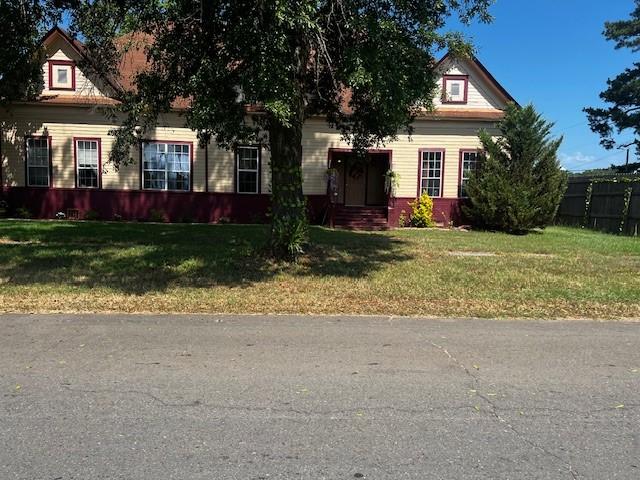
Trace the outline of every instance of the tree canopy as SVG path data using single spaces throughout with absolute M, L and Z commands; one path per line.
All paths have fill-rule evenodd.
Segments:
M 640 155 L 640 62 L 634 62 L 632 67 L 626 69 L 616 77 L 607 81 L 608 88 L 600 94 L 600 98 L 610 106 L 603 108 L 585 108 L 591 129 L 601 137 L 601 145 L 606 148 L 635 146 L 636 153 Z M 635 7 L 630 19 L 606 23 L 604 34 L 607 39 L 615 42 L 615 49 L 628 48 L 633 52 L 640 52 L 640 0 L 635 0 Z M 633 140 L 618 140 L 625 131 L 631 131 Z
M 71 6 L 72 1 L 58 0 L 39 1 L 27 0 L 1 0 L 0 5 L 0 19 L 2 19 L 2 28 L 0 28 L 0 103 L 6 104 L 18 100 L 34 99 L 42 90 L 44 85 L 42 74 L 42 63 L 45 59 L 41 44 L 44 33 L 59 21 L 63 10 Z
M 302 185 L 302 125 L 309 116 L 321 115 L 359 151 L 394 138 L 401 129 L 410 132 L 412 121 L 419 110 L 431 108 L 437 82 L 435 51 L 445 49 L 463 55 L 471 53 L 471 47 L 458 32 L 443 32 L 447 19 L 456 14 L 465 24 L 475 19 L 490 21 L 488 9 L 493 0 L 374 0 L 277 0 L 266 2 L 251 0 L 212 0 L 208 2 L 188 0 L 94 0 L 77 8 L 73 24 L 84 36 L 105 75 L 115 74 L 122 31 L 134 31 L 147 36 L 149 68 L 137 76 L 134 90 L 123 95 L 126 120 L 117 131 L 111 161 L 117 164 L 126 160 L 137 128 L 144 130 L 154 125 L 160 113 L 168 111 L 179 98 L 187 101 L 186 122 L 205 142 L 211 139 L 224 148 L 248 141 L 264 143 L 270 147 L 272 180 L 272 248 L 278 256 L 296 256 L 306 239 L 306 216 Z M 247 116 L 247 105 L 259 111 Z

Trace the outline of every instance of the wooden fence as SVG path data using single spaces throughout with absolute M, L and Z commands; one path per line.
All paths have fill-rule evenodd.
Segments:
M 640 232 L 640 177 L 630 177 L 613 176 L 600 178 L 580 177 L 570 177 L 567 190 L 559 208 L 557 216 L 557 223 L 566 225 L 579 226 L 607 232 L 638 236 Z

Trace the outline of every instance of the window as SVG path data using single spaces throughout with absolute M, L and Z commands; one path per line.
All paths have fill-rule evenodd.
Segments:
M 258 147 L 238 147 L 236 153 L 237 174 L 236 177 L 236 187 L 237 193 L 259 193 L 259 177 L 260 151 Z
M 75 66 L 73 62 L 67 61 L 52 61 L 54 60 L 48 62 L 49 70 L 49 90 L 75 90 Z
M 441 197 L 444 151 L 440 150 L 425 150 L 421 152 L 421 165 L 420 192 L 421 194 L 426 192 L 430 197 Z
M 163 190 L 186 191 L 190 191 L 190 174 L 191 158 L 190 153 L 191 145 L 182 143 L 178 144 L 168 143 L 144 143 L 143 148 L 143 188 L 148 189 Z
M 443 76 L 443 103 L 450 103 L 467 104 L 468 80 L 468 76 L 456 75 L 458 76 Z
M 99 181 L 100 177 L 100 139 L 75 139 L 77 173 L 77 187 L 82 188 L 98 188 L 100 185 Z
M 49 137 L 32 137 L 27 139 L 26 146 L 27 186 L 33 186 L 46 187 L 50 186 L 50 166 Z
M 66 68 L 59 68 L 59 67 L 56 69 L 57 73 L 57 83 L 62 84 L 67 84 L 68 82 L 68 72 Z
M 465 184 L 469 177 L 470 173 L 476 171 L 479 163 L 479 152 L 475 150 L 469 151 L 465 151 L 461 151 L 460 182 L 460 188 L 459 197 L 466 197 Z

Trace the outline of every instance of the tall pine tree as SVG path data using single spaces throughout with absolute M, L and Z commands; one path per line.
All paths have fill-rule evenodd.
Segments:
M 552 222 L 566 187 L 566 175 L 560 167 L 556 154 L 563 138 L 552 139 L 550 133 L 553 125 L 542 118 L 531 104 L 522 109 L 512 104 L 507 107 L 504 119 L 497 125 L 501 135 L 496 139 L 486 131 L 481 131 L 479 136 L 484 149 L 480 167 L 470 178 L 465 187 L 470 200 L 463 208 L 464 213 L 478 226 L 513 233 L 525 233 L 534 228 L 543 228 Z
M 585 108 L 591 129 L 601 137 L 601 145 L 609 150 L 615 147 L 628 147 L 635 146 L 636 152 L 640 156 L 640 62 L 635 62 L 632 67 L 626 69 L 616 77 L 607 81 L 608 88 L 600 94 L 600 98 L 610 106 L 606 108 Z M 604 34 L 607 40 L 615 41 L 615 49 L 628 48 L 635 53 L 640 51 L 640 0 L 635 0 L 636 7 L 629 20 L 606 22 Z M 626 131 L 631 131 L 633 139 L 618 141 L 618 136 Z

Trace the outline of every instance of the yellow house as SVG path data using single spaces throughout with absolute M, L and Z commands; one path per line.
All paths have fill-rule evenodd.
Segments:
M 172 221 L 214 222 L 224 218 L 237 222 L 261 221 L 268 210 L 270 177 L 268 149 L 255 145 L 237 145 L 233 151 L 219 149 L 215 144 L 200 146 L 195 132 L 185 127 L 180 109 L 162 116 L 156 129 L 139 140 L 139 146 L 133 154 L 134 162 L 116 169 L 107 161 L 113 140 L 108 133 L 114 126 L 100 107 L 117 103 L 114 99 L 116 86 L 108 81 L 86 76 L 78 65 L 85 54 L 83 46 L 55 27 L 43 39 L 48 58 L 42 68 L 45 87 L 38 101 L 15 104 L 0 111 L 0 185 L 11 210 L 26 207 L 35 218 L 52 218 L 59 212 L 82 218 L 90 210 L 103 219 L 148 219 L 154 209 Z M 477 59 L 459 60 L 446 55 L 440 62 L 441 86 L 435 102 L 435 111 L 416 119 L 412 136 L 401 136 L 381 149 L 370 151 L 368 163 L 353 162 L 350 146 L 320 118 L 312 118 L 304 125 L 303 146 L 303 188 L 312 221 L 327 222 L 330 212 L 337 223 L 355 227 L 396 226 L 401 215 L 410 212 L 408 203 L 425 190 L 434 200 L 434 213 L 438 221 L 456 221 L 467 175 L 477 166 L 479 144 L 477 133 L 482 127 L 491 131 L 508 103 L 515 101 Z M 384 179 L 389 169 L 399 175 L 399 184 L 392 199 L 385 190 Z M 335 173 L 335 186 L 332 198 L 328 195 L 328 169 Z

